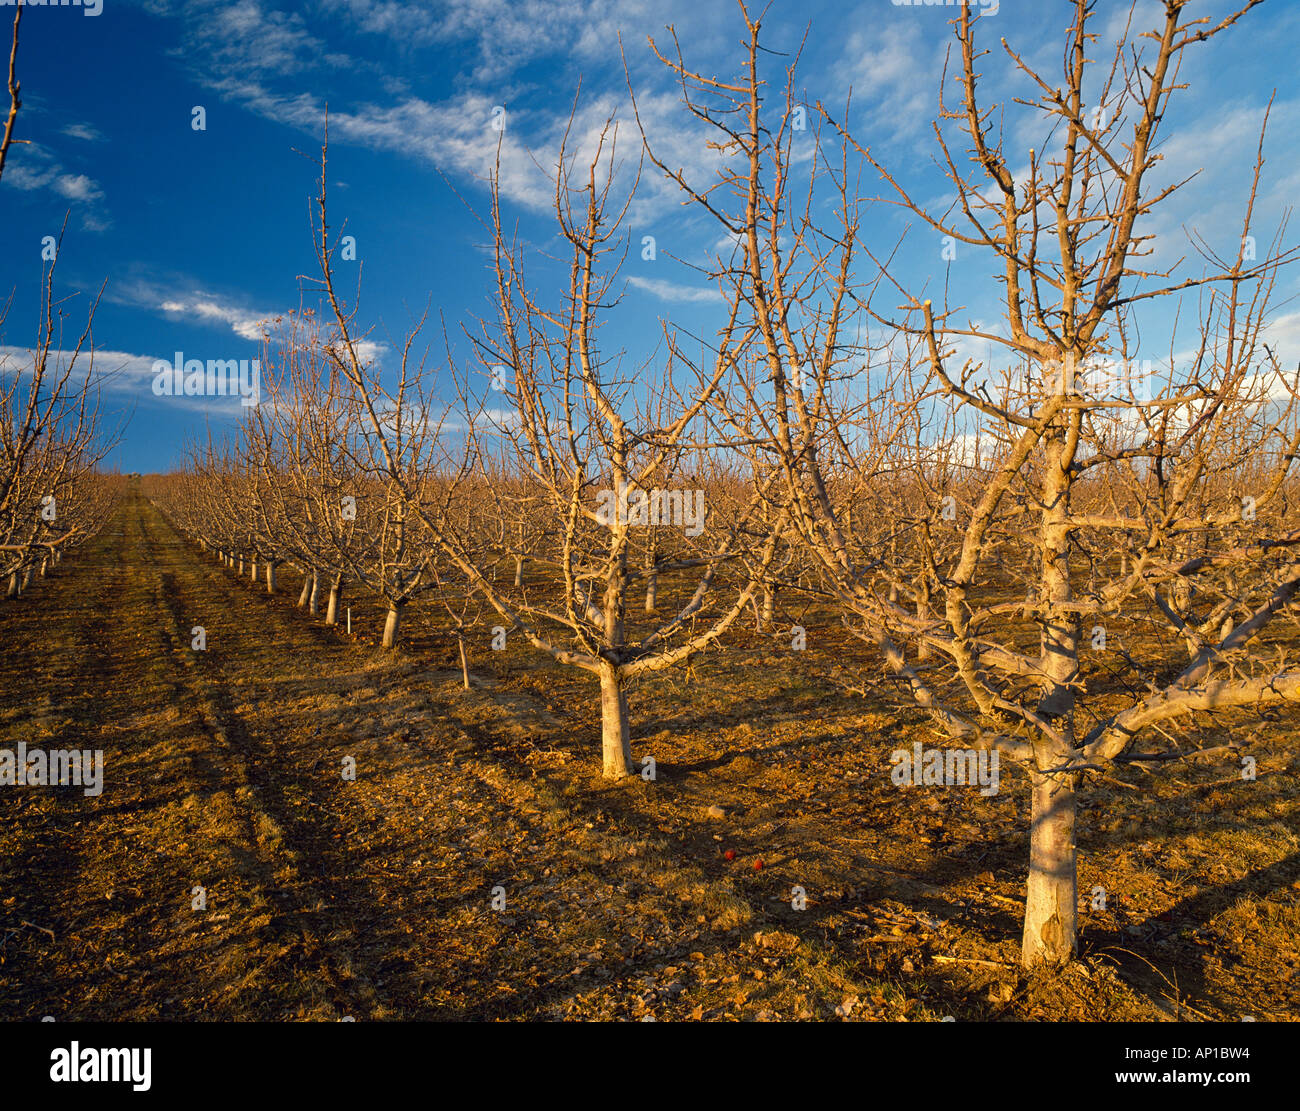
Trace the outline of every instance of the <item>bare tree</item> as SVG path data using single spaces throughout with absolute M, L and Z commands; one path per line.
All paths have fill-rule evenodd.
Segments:
M 498 175 L 491 179 L 497 315 L 474 339 L 478 360 L 512 409 L 497 418 L 463 386 L 467 443 L 481 445 L 489 438 L 513 459 L 513 469 L 530 483 L 529 497 L 557 549 L 552 564 L 564 587 L 555 601 L 502 586 L 491 571 L 506 552 L 504 545 L 487 548 L 450 529 L 451 516 L 430 511 L 418 497 L 383 432 L 379 384 L 365 373 L 351 317 L 335 293 L 322 171 L 317 247 L 323 282 L 339 328 L 339 369 L 351 381 L 385 463 L 385 478 L 404 490 L 449 562 L 510 628 L 557 662 L 593 673 L 600 682 L 604 774 L 615 779 L 633 773 L 626 688 L 636 677 L 681 663 L 718 641 L 749 602 L 758 580 L 753 575 L 718 600 L 722 569 L 744 548 L 764 548 L 769 559 L 776 541 L 756 531 L 758 497 L 728 521 L 706 511 L 703 490 L 652 488 L 655 479 L 680 480 L 691 453 L 710 448 L 705 412 L 732 371 L 728 354 L 707 371 L 686 363 L 696 385 L 683 392 L 674 375 L 684 364 L 669 333 L 670 360 L 656 375 L 645 367 L 638 398 L 614 358 L 603 358 L 596 340 L 602 312 L 614 302 L 618 268 L 605 260 L 627 242 L 620 228 L 635 182 L 616 215 L 608 212 L 616 173 L 616 127 L 603 128 L 579 184 L 573 185 L 574 160 L 566 137 L 558 157 L 554 209 L 569 252 L 568 283 L 555 308 L 547 307 L 525 285 L 523 251 L 503 228 Z M 682 526 L 683 546 L 676 558 L 657 563 L 660 579 L 698 572 L 695 586 L 644 628 L 631 627 L 629 599 L 645 573 L 633 558 L 635 537 L 650 517 Z M 503 518 L 507 493 L 487 484 L 485 491 Z M 479 446 L 473 457 L 491 454 Z
M 50 262 L 43 284 L 37 343 L 17 365 L 8 357 L 0 366 L 0 575 L 7 576 L 7 596 L 17 598 L 37 567 L 44 569 L 63 552 L 85 540 L 100 528 L 112 504 L 99 495 L 118 488 L 100 479 L 97 467 L 113 442 L 99 433 L 99 399 L 90 334 L 97 297 L 72 349 L 63 349 L 63 313 L 56 308 L 55 277 L 57 259 Z M 9 306 L 0 315 L 2 328 Z
M 1253 187 L 1235 258 L 1207 257 L 1205 272 L 1183 280 L 1141 268 L 1151 245 L 1137 223 L 1178 187 L 1148 185 L 1182 50 L 1230 28 L 1252 3 L 1213 25 L 1185 18 L 1182 0 L 1167 0 L 1149 52 L 1117 46 L 1108 72 L 1093 84 L 1109 111 L 1091 124 L 1083 117 L 1091 4 L 1078 0 L 1066 50 L 1064 90 L 1048 83 L 1007 46 L 1007 58 L 1043 90 L 1036 103 L 1056 152 L 1030 151 L 1027 181 L 1014 180 L 991 115 L 977 103 L 976 19 L 965 5 L 956 21 L 962 105 L 939 115 L 959 125 L 970 147 L 973 173 L 959 171 L 942 126 L 935 133 L 958 199 L 946 213 L 931 214 L 822 107 L 840 143 L 828 158 L 820 141 L 804 200 L 794 195 L 791 144 L 793 68 L 775 118 L 765 107 L 758 70 L 758 25 L 741 6 L 751 36 L 746 76 L 733 83 L 691 72 L 677 55 L 666 57 L 694 114 L 717 129 L 740 163 L 720 187 L 697 185 L 658 162 L 738 243 L 736 256 L 718 267 L 743 300 L 763 347 L 762 375 L 750 380 L 747 410 L 731 415 L 739 434 L 763 441 L 786 474 L 795 523 L 831 590 L 913 699 L 957 738 L 1024 762 L 1031 780 L 1030 866 L 1022 954 L 1026 964 L 1067 959 L 1075 949 L 1077 897 L 1074 815 L 1079 779 L 1113 761 L 1161 761 L 1187 753 L 1137 749 L 1145 729 L 1186 724 L 1193 714 L 1300 697 L 1300 671 L 1281 645 L 1250 649 L 1267 624 L 1293 603 L 1300 579 L 1292 551 L 1300 535 L 1281 513 L 1297 452 L 1296 388 L 1263 343 L 1268 298 L 1288 253 L 1277 242 L 1262 262 L 1248 259 Z M 861 203 L 850 189 L 852 152 L 879 171 L 899 202 L 939 233 L 988 252 L 1005 286 L 1005 331 L 984 329 L 903 290 L 884 252 L 861 248 Z M 1132 368 L 1138 307 L 1192 288 L 1202 291 L 1200 347 L 1193 360 L 1140 387 L 1113 368 Z M 1136 630 L 1150 632 L 1155 621 L 1188 642 L 1193 661 L 1170 681 L 1159 641 L 1135 662 Z M 1091 635 L 1134 632 L 1124 656 L 1131 671 L 1081 658 L 1083 629 Z M 953 369 L 954 352 L 973 341 L 993 345 L 1003 356 Z M 835 226 L 819 227 L 811 199 L 818 180 L 833 190 Z M 891 507 L 884 527 L 862 529 L 863 502 Z M 861 342 L 863 316 L 887 329 L 887 341 L 871 348 Z M 882 293 L 902 298 L 902 314 L 871 308 Z

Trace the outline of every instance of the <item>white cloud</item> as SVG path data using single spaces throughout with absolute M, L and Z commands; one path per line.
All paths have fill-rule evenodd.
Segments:
M 186 316 L 201 322 L 226 324 L 240 337 L 255 342 L 261 342 L 267 326 L 279 313 L 254 314 L 200 295 L 190 299 L 170 299 L 162 301 L 156 307 L 165 313 Z
M 685 286 L 665 280 L 632 277 L 627 280 L 631 286 L 644 291 L 661 300 L 673 302 L 722 302 L 722 296 L 717 290 Z
M 83 225 L 87 230 L 100 231 L 109 226 L 108 218 L 94 207 L 105 197 L 103 191 L 97 182 L 85 174 L 69 172 L 47 147 L 32 143 L 10 151 L 10 160 L 5 169 L 3 184 L 28 192 L 43 191 L 52 193 L 78 205 Z
M 103 192 L 94 181 L 84 174 L 62 174 L 55 180 L 54 185 L 55 190 L 68 199 L 77 201 L 90 202 L 103 198 Z
M 363 339 L 353 339 L 352 347 L 359 361 L 364 365 L 379 362 L 387 349 L 386 345 Z M 342 347 L 341 341 L 335 340 L 330 342 L 327 347 Z
M 93 369 L 96 378 L 110 388 L 132 389 L 142 380 L 151 379 L 154 357 L 110 350 L 91 350 L 86 348 L 81 351 L 74 368 L 78 371 Z M 0 375 L 30 376 L 36 353 L 34 349 L 22 346 L 0 345 Z M 75 354 L 73 350 L 52 349 L 48 355 L 50 369 L 65 369 Z
M 75 123 L 64 127 L 62 133 L 72 138 L 88 141 L 100 141 L 104 138 L 101 133 L 91 125 L 83 123 Z
M 156 396 L 153 392 L 156 362 L 173 362 L 174 355 L 161 359 L 155 356 L 86 347 L 79 354 L 72 350 L 52 349 L 47 354 L 47 373 L 66 370 L 76 355 L 71 382 L 75 390 L 88 376 L 91 387 L 120 398 L 153 401 Z M 239 397 L 180 396 L 157 397 L 157 401 L 172 406 L 211 412 L 225 410 L 232 414 L 244 411 Z M 0 379 L 10 376 L 28 377 L 32 374 L 36 352 L 30 347 L 0 345 Z
M 871 135 L 900 139 L 919 135 L 937 114 L 939 85 L 945 40 L 934 37 L 933 28 L 917 18 L 880 19 L 878 10 L 863 8 L 867 14 L 863 26 L 845 35 L 840 58 L 829 69 L 823 100 L 830 114 L 839 120 L 846 97 L 852 89 L 853 117 L 849 122 L 850 129 L 871 127 Z
M 422 0 L 322 0 L 325 10 L 363 32 L 390 36 L 403 50 L 417 44 L 472 42 L 480 58 L 469 88 L 443 100 L 431 101 L 409 93 L 404 82 L 386 82 L 381 68 L 363 57 L 328 51 L 319 22 L 310 24 L 300 16 L 267 10 L 259 0 L 155 0 L 155 9 L 184 18 L 184 52 L 204 84 L 255 114 L 318 136 L 324 127 L 326 78 L 303 82 L 303 74 L 323 67 L 373 73 L 371 96 L 386 89 L 394 99 L 349 104 L 336 92 L 330 96 L 330 132 L 333 139 L 414 157 L 444 172 L 486 181 L 499 159 L 503 197 L 542 212 L 552 206 L 559 145 L 567 119 L 568 97 L 545 101 L 546 108 L 530 108 L 507 81 L 512 70 L 541 55 L 598 59 L 617 67 L 618 35 L 622 30 L 634 68 L 649 64 L 660 82 L 665 73 L 644 47 L 647 33 L 661 33 L 672 14 L 660 0 L 453 0 L 432 7 Z M 694 183 L 708 186 L 719 158 L 704 146 L 705 136 L 684 117 L 677 91 L 656 93 L 649 87 L 639 105 L 666 162 L 685 169 Z M 570 134 L 570 149 L 581 170 L 594 153 L 602 125 L 615 112 L 622 121 L 619 139 L 629 185 L 641 150 L 622 79 L 613 81 L 614 92 L 585 100 Z M 672 0 L 690 26 L 697 51 L 714 26 L 733 25 L 736 13 L 714 13 L 680 0 Z M 631 218 L 642 219 L 661 210 L 676 191 L 656 173 L 646 174 Z M 505 132 L 492 129 L 494 107 L 507 108 Z
M 457 52 L 474 58 L 473 78 L 498 82 L 537 57 L 562 51 L 583 60 L 608 60 L 616 57 L 620 31 L 624 42 L 635 49 L 643 49 L 647 35 L 661 33 L 667 24 L 689 24 L 691 40 L 698 43 L 710 24 L 717 22 L 711 9 L 683 0 L 445 0 L 433 6 L 425 0 L 323 0 L 325 7 L 352 20 L 363 32 L 386 36 L 402 44 L 467 43 L 470 49 Z M 724 21 L 736 18 L 733 11 L 723 11 Z

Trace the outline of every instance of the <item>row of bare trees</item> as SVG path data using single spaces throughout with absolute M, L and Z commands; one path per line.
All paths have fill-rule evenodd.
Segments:
M 119 476 L 102 474 L 98 467 L 109 445 L 99 431 L 99 403 L 90 333 L 93 305 L 70 347 L 65 347 L 64 316 L 55 293 L 56 254 L 44 271 L 36 340 L 24 356 L 0 359 L 0 583 L 8 599 L 19 598 L 36 574 L 43 577 L 70 550 L 95 534 L 106 520 L 122 487 Z M 0 144 L 0 176 L 12 144 L 26 142 L 14 137 L 21 100 L 21 87 L 16 74 L 22 7 L 16 8 L 8 73 L 10 106 Z M 0 335 L 8 318 L 10 301 L 0 308 Z
M 1280 230 L 1257 260 L 1253 220 L 1264 138 L 1232 252 L 1222 258 L 1198 239 L 1205 266 L 1190 278 L 1148 268 L 1150 215 L 1178 186 L 1152 184 L 1182 55 L 1233 26 L 1253 3 L 1215 23 L 1189 16 L 1185 0 L 1165 0 L 1159 25 L 1125 37 L 1099 65 L 1092 3 L 1077 0 L 1064 42 L 1062 78 L 1048 80 L 1003 42 L 1004 63 L 1040 93 L 1020 103 L 1043 135 L 1018 179 L 1000 115 L 979 100 L 978 16 L 965 4 L 954 21 L 956 101 L 940 101 L 936 151 L 952 182 L 951 204 L 932 213 L 854 135 L 846 120 L 819 104 L 812 160 L 795 151 L 796 57 L 775 97 L 761 73 L 760 23 L 741 3 L 747 53 L 736 77 L 707 76 L 651 42 L 719 158 L 715 175 L 698 182 L 666 160 L 642 128 L 636 174 L 621 169 L 613 120 L 577 158 L 566 137 L 557 162 L 554 207 L 566 265 L 551 297 L 526 273 L 524 249 L 503 218 L 497 175 L 491 179 L 495 315 L 466 333 L 474 352 L 439 383 L 411 353 L 421 325 L 411 329 L 394 372 L 363 358 L 366 338 L 336 284 L 323 155 L 314 230 L 324 324 L 305 312 L 286 319 L 267 357 L 274 369 L 269 403 L 250 415 L 236 447 L 205 450 L 169 486 L 164 505 L 180 525 L 231 562 L 302 570 L 304 607 L 353 580 L 388 601 L 390 646 L 404 607 L 422 592 L 473 600 L 542 653 L 599 679 L 604 773 L 632 773 L 627 684 L 719 644 L 748 607 L 770 622 L 777 591 L 816 595 L 874 650 L 881 671 L 861 676 L 860 690 L 920 706 L 949 740 L 999 753 L 1025 767 L 1031 788 L 1030 861 L 1023 946 L 1025 964 L 1070 957 L 1077 932 L 1076 798 L 1085 780 L 1119 763 L 1161 763 L 1225 745 L 1215 734 L 1217 711 L 1300 699 L 1296 645 L 1298 381 L 1268 342 L 1270 298 L 1292 254 Z M 619 308 L 628 208 L 647 160 L 722 237 L 708 270 L 725 306 L 707 343 L 664 325 L 660 358 L 636 362 L 600 343 L 600 329 Z M 897 250 L 869 243 L 865 216 L 886 201 L 986 258 L 1003 303 L 998 326 L 976 324 L 961 305 L 934 303 L 896 271 Z M 1196 297 L 1197 342 L 1151 360 L 1138 317 L 1154 303 Z M 887 197 L 864 200 L 854 182 L 863 166 L 877 171 Z

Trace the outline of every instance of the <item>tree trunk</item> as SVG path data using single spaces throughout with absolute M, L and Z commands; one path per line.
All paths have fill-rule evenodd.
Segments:
M 244 570 L 244 559 L 242 554 L 238 557 L 236 569 L 236 574 L 242 577 Z
M 47 577 L 48 569 L 50 560 L 49 557 L 44 557 L 41 562 L 39 569 L 39 576 L 43 578 Z
M 256 583 L 258 576 L 258 565 L 257 556 L 250 557 L 250 565 L 249 578 L 251 582 Z
M 774 604 L 776 588 L 771 586 L 765 586 L 763 594 L 761 609 L 761 630 L 766 631 L 770 629 L 774 613 Z
M 651 613 L 655 612 L 657 604 L 657 568 L 652 566 L 648 572 L 644 609 L 646 613 Z
M 7 599 L 15 599 L 19 597 L 20 583 L 18 572 L 14 571 L 10 575 L 8 583 L 6 595 Z
M 1043 664 L 1043 692 L 1036 713 L 1051 724 L 1060 740 L 1041 737 L 1035 742 L 1034 765 L 1030 770 L 1032 793 L 1029 873 L 1021 961 L 1026 968 L 1042 962 L 1062 963 L 1071 959 L 1076 952 L 1077 886 L 1075 827 L 1077 774 L 1048 776 L 1039 769 L 1062 765 L 1073 757 L 1075 742 L 1074 717 L 1078 671 L 1078 616 L 1073 610 L 1069 563 L 1071 470 L 1073 455 L 1066 429 L 1053 429 L 1046 441 L 1046 464 L 1043 482 L 1041 597 L 1044 618 L 1039 639 Z
M 306 607 L 311 596 L 312 584 L 312 576 L 309 574 L 305 574 L 302 589 L 297 604 L 297 608 L 302 608 Z
M 335 576 L 331 584 L 327 608 L 325 623 L 331 626 L 336 625 L 338 614 L 338 605 L 342 590 L 342 574 Z
M 405 603 L 391 603 L 387 613 L 382 640 L 382 647 L 389 649 L 394 649 L 399 630 L 402 610 Z
M 931 594 L 928 580 L 923 577 L 922 584 L 916 603 L 916 614 L 919 619 L 926 620 L 931 616 L 930 602 Z M 917 661 L 923 661 L 929 658 L 931 653 L 929 646 L 924 640 L 918 640 L 917 647 Z
M 30 587 L 33 575 L 33 568 L 28 567 L 23 575 L 20 592 L 28 590 Z
M 458 635 L 458 643 L 462 674 L 463 686 L 466 691 L 471 689 L 465 644 L 463 635 Z
M 522 556 L 516 556 L 515 561 L 515 570 L 514 587 L 520 587 L 523 585 L 523 572 L 524 560 Z
M 319 574 L 314 568 L 311 573 L 310 582 L 310 594 L 308 604 L 309 613 L 313 616 L 317 616 L 319 611 Z
M 1035 768 L 1031 770 L 1032 793 L 1029 872 L 1022 944 L 1022 964 L 1027 968 L 1042 962 L 1057 964 L 1073 959 L 1076 949 L 1076 926 L 1078 899 L 1075 828 L 1077 776 L 1044 775 Z
M 619 674 L 611 665 L 601 671 L 602 746 L 603 772 L 605 778 L 618 779 L 633 774 L 627 701 Z
M 267 591 L 268 594 L 274 594 L 276 590 L 277 580 L 277 576 L 276 565 L 274 561 L 268 561 L 265 566 L 265 576 Z

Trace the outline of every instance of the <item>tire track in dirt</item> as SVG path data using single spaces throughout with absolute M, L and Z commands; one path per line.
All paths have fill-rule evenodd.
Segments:
M 168 869 L 157 866 L 167 851 L 148 836 L 152 822 L 137 830 L 130 823 L 165 808 L 183 780 L 148 740 L 154 728 L 167 732 L 168 724 L 133 707 L 131 698 L 164 703 L 158 665 L 161 642 L 137 548 L 143 532 L 125 505 L 103 535 L 85 548 L 67 576 L 62 572 L 6 624 L 6 634 L 27 635 L 27 645 L 6 644 L 6 744 L 25 738 L 31 747 L 97 749 L 104 752 L 104 794 L 88 798 L 78 787 L 21 787 L 4 792 L 5 830 L 30 843 L 4 844 L 3 922 L 29 921 L 50 930 L 21 935 L 22 944 L 0 970 L 0 994 L 6 1012 L 62 1018 L 111 1017 L 136 1007 L 139 994 L 151 995 L 152 967 L 137 958 L 159 949 L 168 930 L 160 930 L 184 889 L 167 885 Z
M 248 624 L 237 619 L 249 602 L 237 585 L 194 563 L 183 542 L 151 506 L 143 522 L 152 550 L 159 554 L 158 603 L 167 625 L 171 657 L 193 695 L 205 743 L 191 753 L 196 780 L 216 784 L 233 803 L 224 824 L 238 829 L 235 865 L 242 890 L 232 891 L 231 917 L 243 916 L 243 948 L 257 965 L 239 986 L 241 1012 L 251 1017 L 330 1017 L 370 1015 L 377 998 L 365 975 L 353 970 L 349 932 L 336 929 L 332 904 L 338 903 L 338 877 L 321 872 L 318 844 L 347 837 L 346 806 L 341 792 L 327 790 L 328 800 L 312 806 L 311 822 L 291 821 L 286 796 L 306 782 L 321 779 L 318 768 L 303 765 L 296 751 L 285 751 L 280 737 L 260 735 L 235 706 L 241 695 L 262 678 L 257 662 L 268 641 L 289 655 L 322 649 L 316 638 L 276 614 Z M 203 653 L 189 648 L 193 626 L 205 623 L 210 645 Z

